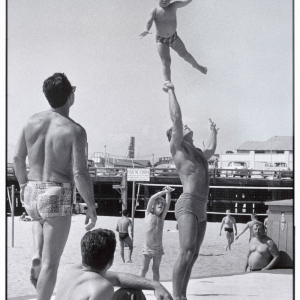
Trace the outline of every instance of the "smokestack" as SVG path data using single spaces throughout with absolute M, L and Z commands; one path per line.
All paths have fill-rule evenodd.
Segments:
M 130 144 L 128 149 L 129 153 L 129 158 L 134 159 L 134 155 L 135 141 L 135 137 L 131 137 L 130 140 Z

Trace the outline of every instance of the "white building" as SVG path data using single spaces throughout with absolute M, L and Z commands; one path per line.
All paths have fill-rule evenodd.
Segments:
M 248 168 L 257 169 L 263 169 L 265 164 L 266 163 L 285 162 L 292 171 L 293 169 L 293 157 L 294 153 L 293 148 L 294 140 L 293 136 L 275 136 L 266 141 L 246 141 L 241 145 L 232 153 L 220 154 L 219 167 L 226 168 L 229 162 L 236 161 L 242 161 L 247 162 Z

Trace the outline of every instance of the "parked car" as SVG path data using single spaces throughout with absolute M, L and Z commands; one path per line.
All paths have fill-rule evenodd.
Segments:
M 293 178 L 293 171 L 290 170 L 290 169 L 285 162 L 276 162 L 274 163 L 266 163 L 264 167 L 264 169 L 261 173 L 262 177 L 264 178 L 271 177 L 269 176 L 275 177 L 275 178 L 280 176 L 282 177 L 286 177 Z
M 230 176 L 237 177 L 235 176 L 244 177 L 244 176 L 247 177 L 248 175 L 249 179 L 251 177 L 251 173 L 249 173 L 247 165 L 247 163 L 242 161 L 235 161 L 227 163 L 229 165 L 220 172 L 223 174 L 225 174 L 226 177 Z

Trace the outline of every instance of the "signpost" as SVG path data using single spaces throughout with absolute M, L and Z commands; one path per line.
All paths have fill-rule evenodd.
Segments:
M 135 203 L 135 182 L 138 181 L 150 181 L 150 169 L 148 168 L 128 168 L 127 171 L 127 181 L 131 181 L 133 182 L 132 187 L 132 221 L 133 233 L 134 231 L 134 223 Z

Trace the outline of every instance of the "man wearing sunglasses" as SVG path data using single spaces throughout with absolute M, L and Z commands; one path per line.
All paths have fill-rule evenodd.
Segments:
M 20 185 L 20 197 L 28 214 L 33 220 L 34 253 L 31 270 L 30 280 L 36 288 L 38 300 L 50 300 L 55 286 L 59 262 L 69 234 L 71 223 L 73 197 L 75 196 L 75 183 L 78 190 L 87 205 L 86 220 L 86 230 L 92 229 L 95 225 L 97 219 L 92 184 L 87 165 L 85 153 L 87 138 L 85 129 L 69 117 L 70 108 L 74 103 L 76 87 L 72 86 L 64 73 L 56 73 L 44 81 L 43 91 L 50 105 L 50 109 L 33 115 L 24 126 L 19 137 L 16 147 L 14 159 L 14 164 L 16 176 Z M 28 175 L 26 171 L 26 160 L 27 156 L 30 169 Z

